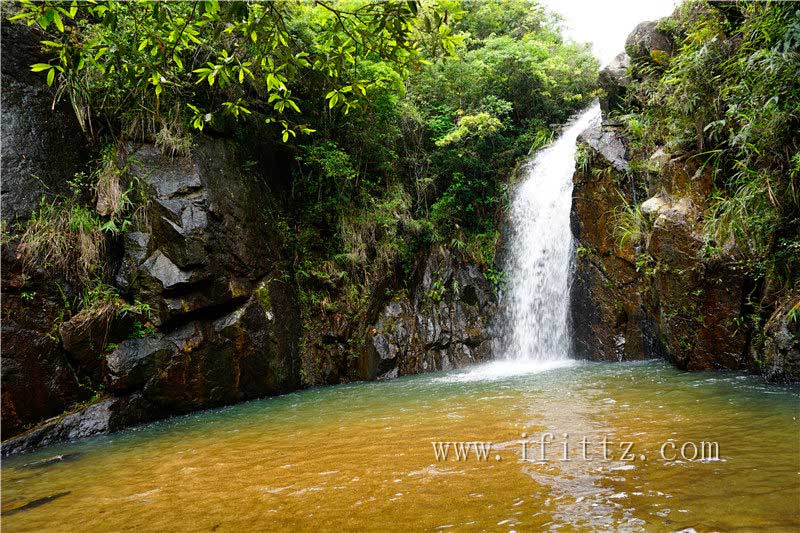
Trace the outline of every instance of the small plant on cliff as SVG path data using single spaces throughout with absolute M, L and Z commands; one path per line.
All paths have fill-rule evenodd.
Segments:
M 441 280 L 437 280 L 433 282 L 433 283 L 427 295 L 431 300 L 437 303 L 442 301 L 447 290 L 445 285 Z
M 617 242 L 618 249 L 622 251 L 632 247 L 636 251 L 639 246 L 644 243 L 651 228 L 646 216 L 641 211 L 640 205 L 636 204 L 632 205 L 621 195 L 623 203 L 620 207 L 615 210 L 613 218 L 614 222 L 614 227 L 613 231 Z
M 60 203 L 43 201 L 22 230 L 18 252 L 25 268 L 30 271 L 40 270 L 53 276 L 62 277 L 81 286 L 85 285 L 98 274 L 105 249 L 105 238 L 103 234 L 103 221 L 89 209 L 70 201 Z

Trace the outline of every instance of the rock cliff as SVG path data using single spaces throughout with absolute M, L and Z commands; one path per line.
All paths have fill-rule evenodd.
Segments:
M 281 195 L 285 193 L 269 147 L 230 135 L 198 136 L 188 154 L 167 156 L 151 142 L 125 143 L 116 148 L 113 174 L 103 176 L 93 199 L 93 212 L 108 217 L 116 208 L 122 191 L 135 191 L 140 201 L 123 232 L 102 237 L 99 260 L 103 281 L 116 295 L 72 310 L 85 289 L 48 266 L 25 263 L 19 249 L 20 234 L 42 198 L 59 201 L 70 193 L 67 184 L 76 172 L 87 172 L 88 160 L 98 154 L 86 139 L 67 104 L 50 109 L 54 97 L 28 71 L 39 55 L 38 36 L 22 26 L 3 24 L 3 265 L 2 378 L 3 454 L 15 453 L 66 440 L 107 433 L 146 421 L 294 390 L 308 384 L 331 384 L 357 379 L 382 379 L 408 374 L 454 368 L 489 357 L 492 334 L 488 322 L 496 307 L 496 294 L 480 268 L 458 253 L 438 246 L 416 258 L 418 275 L 408 282 L 392 275 L 372 288 L 366 313 L 355 318 L 313 309 L 304 314 L 293 262 L 277 214 L 292 207 Z
M 571 219 L 572 232 L 577 242 L 575 277 L 571 292 L 571 311 L 576 355 L 586 359 L 623 360 L 665 356 L 680 368 L 690 370 L 724 369 L 760 372 L 773 381 L 797 381 L 800 364 L 796 321 L 787 319 L 789 309 L 797 305 L 798 298 L 790 295 L 777 305 L 774 313 L 761 327 L 755 303 L 770 299 L 763 284 L 735 256 L 735 243 L 729 242 L 713 257 L 706 252 L 705 224 L 713 187 L 711 169 L 685 154 L 669 152 L 662 146 L 643 161 L 640 153 L 634 162 L 629 152 L 628 132 L 619 117 L 637 105 L 644 105 L 643 94 L 627 94 L 632 80 L 661 75 L 657 66 L 675 50 L 673 38 L 655 22 L 642 23 L 629 35 L 624 53 L 601 73 L 603 123 L 579 136 Z

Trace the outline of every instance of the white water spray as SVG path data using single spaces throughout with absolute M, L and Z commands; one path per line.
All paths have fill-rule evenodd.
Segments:
M 508 248 L 506 310 L 509 333 L 507 358 L 519 361 L 551 362 L 569 359 L 570 344 L 568 322 L 569 287 L 573 246 L 569 220 L 577 136 L 599 119 L 599 106 L 596 104 L 576 118 L 552 144 L 538 152 L 527 165 L 525 179 L 515 190 L 510 216 L 511 233 Z

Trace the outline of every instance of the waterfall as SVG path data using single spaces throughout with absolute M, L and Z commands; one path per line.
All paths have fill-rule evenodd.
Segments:
M 555 141 L 535 154 L 525 167 L 525 178 L 515 189 L 510 211 L 510 233 L 508 245 L 506 271 L 508 284 L 504 299 L 508 334 L 507 358 L 520 361 L 552 362 L 568 359 L 570 350 L 568 319 L 569 305 L 569 288 L 572 265 L 573 244 L 569 221 L 577 135 L 600 119 L 599 106 L 595 104 L 575 118 Z
M 496 347 L 498 355 L 505 350 L 506 357 L 456 373 L 437 378 L 440 382 L 461 382 L 498 379 L 526 374 L 543 372 L 576 364 L 570 357 L 570 344 L 568 318 L 573 245 L 569 219 L 577 137 L 582 131 L 598 122 L 600 118 L 599 104 L 595 104 L 575 118 L 555 141 L 535 154 L 524 168 L 525 179 L 516 186 L 510 208 L 510 233 L 506 248 L 505 270 L 508 282 L 503 298 L 504 313 L 501 319 L 507 335 L 502 347 Z

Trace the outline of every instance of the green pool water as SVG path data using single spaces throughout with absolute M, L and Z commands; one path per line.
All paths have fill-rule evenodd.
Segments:
M 573 364 L 536 369 L 493 365 L 465 371 L 314 389 L 178 418 L 108 436 L 8 458 L 2 464 L 2 526 L 4 531 L 73 530 L 364 530 L 576 530 L 721 531 L 740 530 L 797 531 L 800 526 L 800 396 L 797 391 L 766 385 L 758 378 L 716 373 L 682 373 L 658 361 L 632 364 Z M 446 460 L 437 459 L 432 442 L 479 442 L 488 452 L 483 459 L 456 460 L 451 449 Z M 718 444 L 718 456 L 700 460 L 702 442 Z M 690 461 L 678 456 L 685 443 L 688 457 L 696 445 L 698 460 Z M 626 458 L 618 442 L 632 442 Z M 541 460 L 541 440 L 547 440 L 545 460 Z M 608 458 L 604 460 L 601 440 L 606 437 Z M 565 440 L 571 461 L 562 461 Z M 585 438 L 586 460 L 580 441 Z

